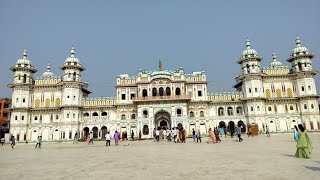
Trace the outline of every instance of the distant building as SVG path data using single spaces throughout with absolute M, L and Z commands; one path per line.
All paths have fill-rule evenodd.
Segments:
M 85 69 L 75 55 L 75 49 L 71 48 L 71 54 L 60 68 L 64 72 L 62 77 L 56 75 L 51 72 L 51 66 L 47 65 L 47 70 L 40 76 L 34 79 L 33 74 L 37 71 L 27 57 L 26 50 L 23 55 L 11 69 L 14 73 L 13 83 L 8 85 L 13 89 L 12 100 L 11 133 L 16 136 L 18 141 L 27 140 L 35 141 L 38 135 L 42 135 L 43 140 L 51 140 L 72 139 L 77 132 L 80 137 L 84 137 L 86 133 L 93 131 L 95 138 L 103 138 L 107 131 L 113 133 L 117 130 L 121 133 L 125 131 L 129 132 L 134 131 L 136 136 L 140 130 L 143 138 L 151 138 L 153 128 L 168 128 L 177 127 L 186 129 L 189 135 L 193 129 L 200 129 L 201 133 L 207 133 L 208 128 L 219 127 L 225 127 L 229 130 L 233 129 L 238 125 L 242 125 L 245 132 L 247 124 L 257 124 L 260 131 L 265 131 L 267 127 L 271 131 L 287 131 L 302 122 L 308 130 L 320 129 L 318 98 L 314 77 L 318 72 L 312 69 L 312 59 L 314 55 L 306 48 L 301 46 L 299 38 L 296 38 L 296 45 L 287 61 L 291 63 L 291 68 L 283 65 L 274 53 L 269 67 L 261 68 L 260 63 L 262 58 L 255 50 L 251 48 L 249 40 L 246 41 L 246 48 L 237 62 L 240 66 L 242 71 L 236 78 L 235 92 L 221 92 L 207 93 L 207 78 L 205 72 L 201 71 L 186 73 L 182 67 L 175 70 L 163 70 L 162 63 L 159 61 L 159 70 L 139 70 L 137 76 L 130 76 L 126 74 L 118 75 L 116 79 L 116 97 L 87 97 L 91 92 L 87 90 L 88 84 L 81 80 L 81 74 Z M 96 74 L 102 76 L 103 72 Z
M 9 133 L 9 122 L 10 112 L 11 100 L 6 98 L 1 98 L 0 101 L 0 132 L 0 137 L 3 137 L 4 135 L 4 133 Z

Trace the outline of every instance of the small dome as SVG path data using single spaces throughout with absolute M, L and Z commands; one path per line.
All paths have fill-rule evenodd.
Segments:
M 258 56 L 257 52 L 253 49 L 250 47 L 250 40 L 248 39 L 246 39 L 246 48 L 243 52 L 242 54 L 242 58 L 253 57 Z
M 17 64 L 21 64 L 29 66 L 33 65 L 30 63 L 32 62 L 28 60 L 27 57 L 27 50 L 24 50 L 23 54 L 23 58 L 18 60 L 16 63 Z
M 49 63 L 47 66 L 47 71 L 42 74 L 42 77 L 55 77 L 54 73 L 51 72 L 51 66 Z
M 270 68 L 283 67 L 283 64 L 279 61 L 277 61 L 276 57 L 276 53 L 273 53 L 272 56 L 273 60 L 270 64 Z
M 302 47 L 300 43 L 300 38 L 298 37 L 296 37 L 296 46 L 292 51 L 291 56 L 303 55 L 304 54 L 309 54 L 309 52 L 307 48 L 306 47 Z
M 68 62 L 73 63 L 75 63 L 73 62 L 79 63 L 78 57 L 77 59 L 75 56 L 75 49 L 76 48 L 72 47 L 70 53 L 71 53 L 70 57 L 68 57 L 65 61 L 65 63 L 70 63 Z

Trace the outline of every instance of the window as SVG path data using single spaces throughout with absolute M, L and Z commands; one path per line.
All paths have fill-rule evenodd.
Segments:
M 190 111 L 189 115 L 191 116 L 189 117 L 194 117 L 194 112 L 192 111 Z
M 272 111 L 272 107 L 270 105 L 268 108 L 268 111 Z
M 311 109 L 314 109 L 314 104 L 311 104 Z
M 18 118 L 19 117 L 15 116 L 15 120 L 18 120 Z
M 34 120 L 38 120 L 37 115 L 36 117 L 35 115 Z
M 24 73 L 23 79 L 23 83 L 26 83 L 27 77 L 26 73 L 25 75 Z
M 257 107 L 257 111 L 260 111 L 260 107 L 258 105 Z
M 56 119 L 59 119 L 59 115 L 56 115 Z
M 107 116 L 107 112 L 103 112 L 102 111 L 101 116 Z
M 200 117 L 204 117 L 204 112 L 202 111 L 200 111 Z
M 89 113 L 84 113 L 83 115 L 84 117 L 88 117 L 89 115 Z
M 131 119 L 135 119 L 135 114 L 131 114 Z
M 198 96 L 201 97 L 202 95 L 202 91 L 198 91 Z
M 218 116 L 224 116 L 224 108 L 223 107 L 219 107 L 218 110 Z
M 233 116 L 233 108 L 232 107 L 228 107 L 227 110 L 227 112 L 229 116 Z
M 143 89 L 142 94 L 143 97 L 147 97 L 148 95 L 148 93 L 146 89 Z
M 95 111 L 92 115 L 92 116 L 97 117 L 98 115 L 97 111 L 96 113 Z
M 304 91 L 305 90 L 303 85 L 302 87 L 301 85 L 301 90 Z
M 73 100 L 76 100 L 76 96 L 73 96 Z
M 75 118 L 75 113 L 73 113 L 73 118 Z
M 121 116 L 121 120 L 125 120 L 126 118 L 125 114 L 122 114 Z
M 290 106 L 290 110 L 294 110 L 293 106 L 291 104 Z
M 144 125 L 143 128 L 143 135 L 148 135 L 149 134 L 149 130 L 148 125 Z
M 22 115 L 21 120 L 24 120 L 24 116 L 23 117 Z
M 69 118 L 69 112 L 67 115 L 67 118 Z
M 130 98 L 131 96 L 131 99 L 134 99 L 135 98 L 135 94 L 131 94 Z
M 251 107 L 251 111 L 254 111 L 254 109 L 252 105 Z
M 67 96 L 67 98 L 70 98 L 70 96 Z
M 17 99 L 16 97 L 16 103 L 20 102 L 19 101 L 18 97 Z
M 159 90 L 159 96 L 164 96 L 164 91 L 163 87 L 160 87 Z
M 25 98 L 23 98 L 23 103 L 25 103 Z
M 250 87 L 248 91 L 249 91 L 250 94 L 251 92 L 251 88 Z
M 171 96 L 171 91 L 170 87 L 167 87 L 166 90 L 166 94 L 167 96 Z
M 307 104 L 304 104 L 304 109 L 307 109 Z
M 145 110 L 143 112 L 143 117 L 146 118 L 148 117 L 148 112 L 149 111 Z
M 311 91 L 311 86 L 308 86 L 308 90 Z
M 242 115 L 243 111 L 242 107 L 238 106 L 236 109 L 236 111 L 238 115 Z
M 255 92 L 258 92 L 258 88 L 255 88 Z
M 158 89 L 154 88 L 152 90 L 152 96 L 156 96 L 157 94 L 157 90 Z
M 127 99 L 124 97 L 127 95 L 123 94 L 122 93 L 121 99 L 123 100 Z
M 180 88 L 176 88 L 176 95 L 181 95 L 181 91 Z
M 178 109 L 176 110 L 177 116 L 181 116 L 182 114 L 182 113 L 181 109 Z

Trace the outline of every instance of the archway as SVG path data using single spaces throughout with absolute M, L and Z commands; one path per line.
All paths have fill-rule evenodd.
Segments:
M 83 134 L 84 132 L 83 136 L 86 137 L 89 132 L 89 128 L 87 127 L 86 126 L 83 130 Z
M 232 129 L 234 132 L 235 127 L 235 123 L 232 121 L 231 120 L 228 124 L 228 128 L 227 128 L 230 133 L 231 131 Z
M 219 127 L 224 128 L 226 127 L 226 123 L 224 121 L 220 121 L 219 123 Z
M 157 129 L 162 128 L 167 129 L 171 129 L 171 119 L 170 115 L 167 111 L 162 110 L 158 111 L 155 115 L 155 119 L 154 121 L 156 130 Z
M 93 133 L 93 138 L 96 138 L 94 139 L 98 138 L 98 128 L 97 127 L 93 127 L 92 129 Z
M 246 127 L 243 121 L 239 120 L 241 121 L 238 121 L 238 126 L 242 126 L 241 132 L 244 133 L 246 132 Z
M 104 125 L 101 129 L 102 134 L 101 138 L 105 138 L 105 136 L 107 133 L 107 127 L 105 126 Z

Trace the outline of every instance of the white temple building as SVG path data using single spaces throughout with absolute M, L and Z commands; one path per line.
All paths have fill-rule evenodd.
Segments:
M 82 138 L 88 131 L 93 131 L 95 138 L 103 138 L 107 131 L 113 133 L 117 130 L 121 133 L 125 131 L 129 132 L 134 131 L 136 137 L 141 130 L 143 138 L 151 138 L 153 129 L 161 126 L 185 128 L 189 133 L 193 128 L 199 129 L 204 135 L 210 127 L 225 127 L 229 130 L 240 124 L 244 125 L 243 132 L 249 124 L 257 124 L 260 131 L 265 131 L 268 126 L 270 132 L 279 131 L 290 131 L 293 126 L 301 123 L 309 130 L 315 130 L 320 129 L 318 98 L 314 76 L 319 72 L 312 69 L 312 59 L 315 55 L 310 53 L 307 48 L 301 46 L 299 37 L 296 38 L 296 46 L 287 60 L 291 65 L 291 67 L 284 66 L 277 58 L 274 52 L 269 67 L 261 68 L 260 64 L 262 58 L 250 45 L 250 41 L 246 40 L 246 48 L 237 62 L 242 70 L 241 74 L 236 77 L 235 92 L 221 92 L 207 93 L 207 78 L 204 71 L 186 73 L 182 67 L 175 70 L 163 70 L 160 61 L 159 70 L 139 70 L 136 76 L 125 74 L 118 75 L 116 81 L 116 97 L 89 97 L 88 83 L 81 81 L 81 74 L 85 69 L 76 57 L 74 48 L 71 49 L 71 53 L 60 68 L 64 72 L 62 77 L 52 73 L 49 63 L 47 69 L 40 77 L 34 78 L 33 74 L 37 71 L 28 58 L 26 49 L 22 56 L 11 69 L 14 73 L 13 83 L 7 85 L 13 89 L 12 98 L 12 111 L 10 123 L 10 132 L 16 137 L 17 141 L 35 141 L 40 134 L 44 141 L 73 139 L 75 132 Z

